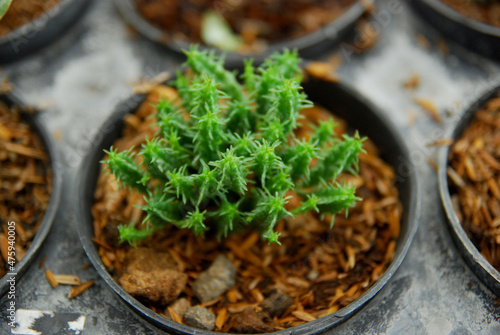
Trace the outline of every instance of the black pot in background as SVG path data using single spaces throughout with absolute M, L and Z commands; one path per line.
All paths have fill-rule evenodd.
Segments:
M 394 274 L 402 262 L 409 248 L 417 229 L 420 209 L 419 192 L 416 173 L 403 140 L 394 126 L 378 109 L 356 91 L 345 84 L 328 82 L 310 78 L 303 86 L 310 100 L 332 110 L 341 117 L 354 129 L 358 129 L 362 135 L 368 136 L 379 148 L 383 159 L 393 167 L 397 176 L 397 185 L 404 210 L 401 225 L 401 232 L 397 244 L 395 258 L 385 273 L 366 293 L 346 307 L 335 313 L 293 328 L 276 332 L 276 334 L 320 334 L 347 320 L 350 316 L 357 312 L 382 289 Z M 112 278 L 99 257 L 97 248 L 92 241 L 93 234 L 93 218 L 90 210 L 94 202 L 94 192 L 100 170 L 100 161 L 103 157 L 103 149 L 108 149 L 121 134 L 124 116 L 135 111 L 147 96 L 138 94 L 121 105 L 100 130 L 80 168 L 73 201 L 76 213 L 78 233 L 86 253 L 104 281 L 139 314 L 154 325 L 172 334 L 219 334 L 214 332 L 205 331 L 177 323 L 155 313 L 130 295 Z
M 270 44 L 263 52 L 257 53 L 246 53 L 242 54 L 235 52 L 222 52 L 226 55 L 225 66 L 228 68 L 242 68 L 244 59 L 250 58 L 254 59 L 254 64 L 260 64 L 266 58 L 273 53 L 285 49 L 297 49 L 300 55 L 305 58 L 316 59 L 318 55 L 329 49 L 334 45 L 343 37 L 353 30 L 355 24 L 367 10 L 362 1 L 355 1 L 350 8 L 329 24 L 316 31 L 298 38 L 278 42 Z M 131 25 L 141 34 L 150 40 L 168 48 L 183 56 L 183 50 L 189 50 L 191 43 L 170 37 L 169 33 L 155 26 L 144 18 L 136 8 L 134 0 L 114 0 L 115 4 L 119 11 L 127 22 Z M 201 45 L 199 50 L 213 49 L 205 45 Z M 374 0 L 365 0 L 372 4 Z
M 439 168 L 438 175 L 440 196 L 447 216 L 450 229 L 456 245 L 466 262 L 479 279 L 493 292 L 500 297 L 500 272 L 497 270 L 486 260 L 468 237 L 459 220 L 452 203 L 450 193 L 447 174 L 449 147 L 445 147 L 440 151 L 439 162 Z M 446 138 L 451 138 L 458 141 L 464 131 L 474 118 L 477 110 L 484 106 L 490 99 L 500 96 L 500 84 L 493 89 L 486 93 L 468 108 L 457 125 Z
M 21 261 L 15 264 L 16 282 L 18 282 L 20 277 L 28 268 L 48 234 L 54 221 L 61 197 L 62 187 L 62 180 L 59 169 L 60 165 L 58 164 L 59 160 L 55 144 L 50 133 L 43 124 L 37 114 L 33 114 L 30 112 L 22 112 L 23 120 L 30 125 L 32 131 L 38 135 L 46 152 L 50 162 L 52 173 L 52 191 L 49 204 L 46 210 L 41 224 L 34 238 Z M 17 97 L 12 94 L 1 94 L 0 101 L 10 106 L 17 106 L 23 110 L 23 105 Z M 3 296 L 10 289 L 10 284 L 7 280 L 11 277 L 8 274 L 0 278 L 0 296 Z
M 473 51 L 498 61 L 500 60 L 500 27 L 493 26 L 473 19 L 462 14 L 439 0 L 414 0 L 407 3 L 409 7 L 415 10 L 422 18 L 441 32 L 448 38 L 464 46 Z
M 83 14 L 93 0 L 60 0 L 60 3 L 33 21 L 22 26 L 7 35 L 0 37 L 0 63 L 6 63 L 16 61 L 39 50 L 45 46 L 51 43 L 64 34 Z

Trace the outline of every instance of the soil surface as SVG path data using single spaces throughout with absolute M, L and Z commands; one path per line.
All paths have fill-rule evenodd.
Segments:
M 4 36 L 15 30 L 15 29 L 25 25 L 36 19 L 57 5 L 61 0 L 14 0 L 5 16 L 0 21 L 0 36 Z
M 202 15 L 209 10 L 214 10 L 221 14 L 230 25 L 233 31 L 242 37 L 244 44 L 241 51 L 257 51 L 269 43 L 297 38 L 317 30 L 342 14 L 355 0 L 314 0 L 310 1 L 294 0 L 255 1 L 251 0 L 134 0 L 139 11 L 145 18 L 156 26 L 170 33 L 172 37 L 190 42 L 201 43 L 201 29 Z
M 477 111 L 474 119 L 464 132 L 459 140 L 454 143 L 450 151 L 448 173 L 450 181 L 453 204 L 458 217 L 469 237 L 481 253 L 496 269 L 500 271 L 500 124 L 500 97 L 488 101 L 486 106 Z
M 231 236 L 219 243 L 209 235 L 205 240 L 194 236 L 190 231 L 170 228 L 157 232 L 142 243 L 138 249 L 119 243 L 117 225 L 130 222 L 142 222 L 145 214 L 135 206 L 143 204 L 142 196 L 119 187 L 111 174 L 100 173 L 95 193 L 95 202 L 92 208 L 95 237 L 101 259 L 116 281 L 136 285 L 129 292 L 156 312 L 179 322 L 184 320 L 174 311 L 182 304 L 184 310 L 190 306 L 200 305 L 207 308 L 216 315 L 216 331 L 248 333 L 268 332 L 296 326 L 332 313 L 347 305 L 362 295 L 377 281 L 387 268 L 395 254 L 396 240 L 399 236 L 402 211 L 393 170 L 379 158 L 376 147 L 368 140 L 365 144 L 366 154 L 360 155 L 360 176 L 344 175 L 344 180 L 358 185 L 357 195 L 365 199 L 349 211 L 348 219 L 343 213 L 336 216 L 334 227 L 330 229 L 331 216 L 324 217 L 311 213 L 277 223 L 281 245 L 275 244 L 269 245 L 261 240 L 256 232 L 249 231 Z M 127 115 L 122 138 L 116 140 L 114 145 L 119 152 L 132 146 L 139 147 L 146 135 L 151 138 L 155 132 L 152 103 L 158 100 L 158 94 L 172 98 L 177 93 L 169 87 L 160 87 L 156 93 L 151 94 L 134 115 Z M 236 285 L 221 296 L 210 301 L 200 302 L 193 292 L 193 282 L 223 253 L 236 268 Z M 153 271 L 166 280 L 174 280 L 176 286 L 185 283 L 176 300 L 171 299 L 172 289 L 164 294 L 150 286 L 154 278 L 146 274 L 142 278 L 135 276 L 141 272 Z M 298 128 L 297 137 L 308 136 L 311 122 L 329 118 L 333 115 L 320 106 L 303 111 L 302 126 Z M 291 209 L 297 206 L 297 195 L 290 191 L 292 198 L 288 205 Z M 337 129 L 339 134 L 345 132 L 345 123 L 338 119 L 340 125 Z
M 500 26 L 500 0 L 440 0 L 462 14 L 472 18 L 476 20 L 481 21 L 488 24 L 496 26 Z
M 0 277 L 6 274 L 8 255 L 8 222 L 15 221 L 16 242 L 15 247 L 16 261 L 20 261 L 29 247 L 34 236 L 42 221 L 45 212 L 49 203 L 52 190 L 52 176 L 49 166 L 49 161 L 39 137 L 33 133 L 31 128 L 22 118 L 18 108 L 10 108 L 0 101 L 0 233 L 0 246 L 2 254 L 0 261 Z

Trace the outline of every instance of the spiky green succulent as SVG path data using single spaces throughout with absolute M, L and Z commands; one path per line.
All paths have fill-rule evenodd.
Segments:
M 139 151 L 130 150 L 119 152 L 112 148 L 108 152 L 107 167 L 120 183 L 143 194 L 147 204 L 140 208 L 147 214 L 142 227 L 136 228 L 134 224 L 121 225 L 119 229 L 121 239 L 134 243 L 148 236 L 155 230 L 172 224 L 180 228 L 188 228 L 198 235 L 203 235 L 209 230 L 214 230 L 219 239 L 233 232 L 248 228 L 258 230 L 263 238 L 271 242 L 278 242 L 279 235 L 275 230 L 276 223 L 283 218 L 311 211 L 334 215 L 354 205 L 357 200 L 354 187 L 342 185 L 335 180 L 345 171 L 356 173 L 358 168 L 358 155 L 362 150 L 362 140 L 358 135 L 339 138 L 335 136 L 333 120 L 323 121 L 313 127 L 313 134 L 308 140 L 297 138 L 294 133 L 300 117 L 299 111 L 312 106 L 300 87 L 301 73 L 297 53 L 288 51 L 275 54 L 256 69 L 249 60 L 240 78 L 224 68 L 223 60 L 212 53 L 192 48 L 186 53 L 189 72 L 177 73 L 177 79 L 172 83 L 181 98 L 179 103 L 164 99 L 158 103 L 156 116 L 159 132 L 154 138 L 148 139 Z M 293 190 L 303 198 L 301 205 L 290 212 L 286 208 L 288 190 Z

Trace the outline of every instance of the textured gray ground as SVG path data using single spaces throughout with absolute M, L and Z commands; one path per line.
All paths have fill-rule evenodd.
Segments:
M 418 232 L 408 255 L 393 279 L 365 308 L 347 322 L 333 330 L 331 334 L 500 334 L 500 306 L 493 295 L 479 282 L 460 257 L 449 235 L 438 195 L 436 174 L 427 163 L 428 157 L 436 157 L 436 150 L 425 146 L 430 141 L 443 137 L 444 132 L 455 123 L 466 106 L 500 78 L 500 66 L 452 45 L 453 55 L 444 56 L 433 45 L 429 50 L 415 44 L 417 33 L 424 32 L 427 36 L 436 37 L 435 32 L 418 22 L 405 7 L 402 12 L 393 15 L 387 20 L 378 44 L 368 54 L 345 56 L 340 72 L 342 79 L 354 86 L 384 110 L 398 126 L 405 138 L 416 163 L 422 184 L 422 213 Z M 70 195 L 76 175 L 76 168 L 92 142 L 92 135 L 113 110 L 116 104 L 131 93 L 130 83 L 143 78 L 150 78 L 162 71 L 174 71 L 179 62 L 172 55 L 141 38 L 131 38 L 110 0 L 96 2 L 89 14 L 60 41 L 40 54 L 3 68 L 3 74 L 7 74 L 27 103 L 45 108 L 44 118 L 52 131 L 62 133 L 58 143 L 65 167 L 64 194 Z M 82 270 L 82 265 L 88 262 L 78 239 L 68 196 L 65 196 L 52 231 L 32 267 L 18 283 L 17 307 L 21 308 L 80 313 L 88 317 L 83 334 L 151 334 L 162 333 L 138 318 L 104 283 L 93 268 Z M 67 300 L 69 287 L 60 286 L 53 290 L 45 279 L 43 271 L 38 269 L 41 255 L 46 255 L 45 265 L 55 273 L 74 273 L 84 280 L 93 280 L 97 283 L 90 291 L 75 299 Z M 435 102 L 441 111 L 450 110 L 442 125 L 436 125 L 411 102 L 414 97 L 426 98 Z M 403 89 L 400 84 L 413 73 L 420 73 L 422 86 L 413 93 Z M 408 127 L 408 116 L 411 112 L 417 115 L 415 125 Z M 3 320 L 0 326 L 0 333 L 11 333 Z M 0 314 L 5 319 L 5 307 Z M 4 296 L 1 306 L 8 302 Z

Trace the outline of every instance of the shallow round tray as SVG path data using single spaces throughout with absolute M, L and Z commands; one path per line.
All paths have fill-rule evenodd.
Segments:
M 60 3 L 47 12 L 43 14 L 35 20 L 16 29 L 7 35 L 0 37 L 0 63 L 4 63 L 16 61 L 39 50 L 54 41 L 66 32 L 83 14 L 93 0 L 61 0 Z
M 413 9 L 425 20 L 441 32 L 447 37 L 473 51 L 496 60 L 500 60 L 500 27 L 493 26 L 473 19 L 462 14 L 451 7 L 438 0 L 413 0 L 407 4 Z
M 62 179 L 59 169 L 60 165 L 55 144 L 50 134 L 37 115 L 29 112 L 23 112 L 22 117 L 30 126 L 32 130 L 37 134 L 41 141 L 48 156 L 52 170 L 52 191 L 50 201 L 38 230 L 30 246 L 27 250 L 22 260 L 15 265 L 16 283 L 18 282 L 21 276 L 28 268 L 48 234 L 54 221 L 61 198 L 62 186 Z M 18 98 L 12 94 L 1 94 L 0 101 L 10 106 L 19 106 L 22 112 L 24 106 Z M 10 289 L 9 276 L 10 271 L 0 279 L 0 296 L 3 296 Z
M 495 269 L 481 254 L 469 238 L 462 226 L 454 209 L 451 199 L 448 182 L 447 174 L 449 147 L 443 147 L 440 153 L 439 160 L 439 168 L 438 175 L 440 196 L 447 216 L 450 229 L 455 243 L 461 254 L 466 262 L 479 279 L 493 292 L 500 297 L 500 272 Z M 463 115 L 459 122 L 446 138 L 459 139 L 463 132 L 475 117 L 476 111 L 485 105 L 490 99 L 500 96 L 500 85 L 499 85 L 485 94 L 470 106 Z
M 327 82 L 319 79 L 310 78 L 302 84 L 310 100 L 335 111 L 335 115 L 344 118 L 353 129 L 358 129 L 362 135 L 368 136 L 378 146 L 382 158 L 394 168 L 397 178 L 397 185 L 404 210 L 401 222 L 401 232 L 397 242 L 395 257 L 387 270 L 375 284 L 359 298 L 344 308 L 332 314 L 296 327 L 276 332 L 276 334 L 317 334 L 322 333 L 345 321 L 378 293 L 394 274 L 402 262 L 409 248 L 417 229 L 420 209 L 419 192 L 416 172 L 403 140 L 394 126 L 377 108 L 352 88 L 342 83 Z M 124 116 L 135 111 L 145 99 L 146 95 L 137 95 L 122 103 L 101 129 L 94 141 L 94 145 L 84 159 L 79 171 L 79 179 L 76 183 L 73 202 L 75 206 L 77 229 L 85 251 L 96 269 L 107 284 L 140 315 L 154 325 L 171 333 L 180 334 L 219 334 L 214 332 L 204 331 L 176 323 L 152 311 L 126 292 L 111 276 L 100 259 L 96 245 L 92 242 L 93 232 L 93 219 L 90 208 L 94 202 L 94 192 L 100 169 L 100 161 L 103 157 L 103 149 L 108 149 L 121 134 Z
M 273 53 L 285 49 L 296 49 L 302 57 L 316 58 L 318 55 L 332 47 L 338 40 L 351 31 L 355 24 L 366 11 L 366 7 L 362 3 L 362 1 L 356 1 L 343 13 L 337 18 L 317 31 L 311 33 L 298 38 L 272 43 L 262 52 L 250 53 L 223 52 L 226 57 L 225 63 L 227 68 L 239 68 L 243 67 L 243 60 L 247 58 L 254 58 L 254 64 L 259 64 L 266 58 Z M 150 40 L 163 46 L 165 46 L 177 53 L 183 55 L 183 50 L 189 50 L 191 43 L 171 37 L 168 32 L 155 26 L 145 19 L 138 11 L 135 6 L 134 0 L 115 0 L 114 2 L 119 11 L 126 21 L 131 25 L 141 34 Z M 200 45 L 201 50 L 211 49 L 205 45 Z M 373 0 L 366 0 L 371 3 Z

